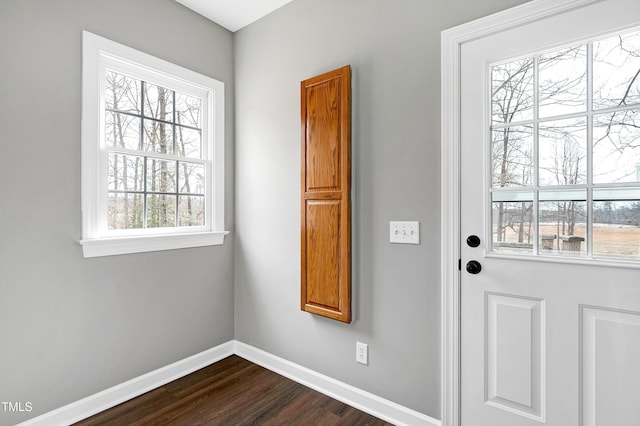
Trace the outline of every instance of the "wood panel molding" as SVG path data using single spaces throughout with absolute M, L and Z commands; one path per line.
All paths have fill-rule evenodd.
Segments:
M 351 322 L 351 98 L 351 74 L 350 65 L 306 80 L 301 82 L 301 138 L 302 142 L 301 179 L 301 310 L 345 322 Z

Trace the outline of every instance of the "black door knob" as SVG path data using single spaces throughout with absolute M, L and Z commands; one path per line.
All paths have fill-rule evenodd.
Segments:
M 481 241 L 479 237 L 475 235 L 469 235 L 466 241 L 468 246 L 474 248 L 479 246 Z
M 481 264 L 478 261 L 474 260 L 470 260 L 466 265 L 466 269 L 468 273 L 473 274 L 477 274 L 481 272 L 482 268 Z

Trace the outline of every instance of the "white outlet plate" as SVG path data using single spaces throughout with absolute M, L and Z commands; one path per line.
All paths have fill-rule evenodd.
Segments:
M 420 244 L 419 237 L 419 221 L 390 221 L 390 243 L 411 244 Z
M 361 364 L 368 365 L 368 344 L 363 343 L 359 342 L 356 342 L 356 361 Z

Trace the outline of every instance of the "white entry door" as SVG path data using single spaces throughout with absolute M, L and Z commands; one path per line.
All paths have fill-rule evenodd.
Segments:
M 461 49 L 461 200 L 461 312 L 460 419 L 463 426 L 575 425 L 622 426 L 640 425 L 640 0 L 604 0 L 464 44 Z

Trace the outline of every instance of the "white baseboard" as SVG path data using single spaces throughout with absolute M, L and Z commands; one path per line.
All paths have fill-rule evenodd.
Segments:
M 235 340 L 234 353 L 239 356 L 326 395 L 395 425 L 420 426 L 441 426 L 441 421 L 398 404 L 362 390 L 281 358 L 241 342 Z
M 234 353 L 234 342 L 230 341 L 153 371 L 72 403 L 21 423 L 17 426 L 40 426 L 67 425 L 77 422 L 163 385 L 207 366 L 229 356 Z
M 68 425 L 82 420 L 198 370 L 234 354 L 351 406 L 395 425 L 420 426 L 441 426 L 441 421 L 344 383 L 241 342 L 237 341 L 231 341 L 153 371 L 67 405 L 21 423 L 16 426 L 39 426 Z

